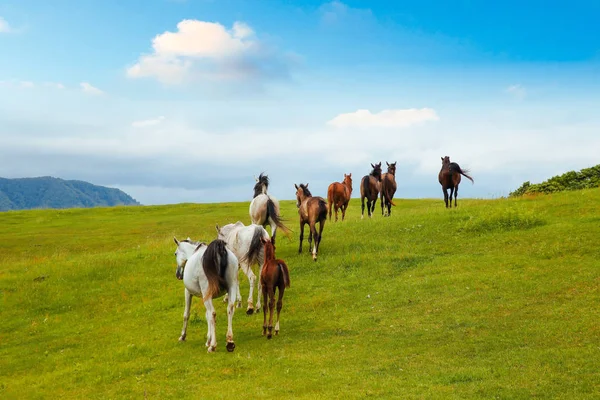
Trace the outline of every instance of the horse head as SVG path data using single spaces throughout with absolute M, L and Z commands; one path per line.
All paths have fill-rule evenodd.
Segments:
M 313 196 L 312 195 L 308 188 L 308 183 L 304 184 L 300 184 L 299 186 L 295 184 L 297 201 L 297 208 L 300 208 L 301 203 L 303 202 L 305 198 L 309 197 Z
M 344 174 L 344 178 L 343 183 L 347 186 L 348 186 L 351 192 L 352 188 L 352 173 L 348 174 Z
M 381 167 L 382 163 L 380 162 L 376 164 L 375 165 L 371 163 L 371 165 L 373 169 L 371 173 L 371 175 L 375 177 L 380 181 L 381 181 L 381 176 L 382 172 Z
M 269 180 L 268 176 L 263 173 L 261 173 L 257 179 L 255 176 L 256 183 L 254 187 L 254 197 L 256 197 L 261 194 L 266 194 L 268 189 L 269 184 Z
M 441 157 L 442 163 L 442 167 L 449 167 L 450 163 L 450 157 L 448 156 L 444 156 L 446 157 Z
M 190 256 L 199 248 L 206 243 L 193 241 L 188 237 L 187 239 L 180 241 L 173 237 L 174 242 L 178 246 L 174 254 L 176 257 L 176 261 L 177 265 L 176 274 L 177 279 L 182 280 L 186 264 Z
M 396 168 L 397 161 L 391 164 L 389 164 L 386 160 L 386 164 L 388 168 L 387 172 L 395 176 Z

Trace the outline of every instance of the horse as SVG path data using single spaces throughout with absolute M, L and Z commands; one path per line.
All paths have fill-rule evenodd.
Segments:
M 345 215 L 352 193 L 352 182 L 351 173 L 349 174 L 344 174 L 344 178 L 343 182 L 335 182 L 330 184 L 328 188 L 328 195 L 327 193 L 329 219 L 331 222 L 332 210 L 335 209 L 335 222 L 338 222 L 338 209 L 341 209 L 342 213 L 342 221 L 344 221 Z
M 371 218 L 374 211 L 377 199 L 379 194 L 381 182 L 381 162 L 375 165 L 371 164 L 373 169 L 370 174 L 363 177 L 361 181 L 361 185 L 360 189 L 361 193 L 361 219 L 363 219 L 365 206 L 364 201 L 366 197 L 367 201 L 367 209 L 369 218 Z
M 270 224 L 271 228 L 271 237 L 274 245 L 277 228 L 280 228 L 289 237 L 289 230 L 283 223 L 279 213 L 279 203 L 277 199 L 267 193 L 269 182 L 268 176 L 261 173 L 257 179 L 254 188 L 254 194 L 253 199 L 250 204 L 249 211 L 251 222 L 265 227 Z
M 238 259 L 226 246 L 225 241 L 217 239 L 211 242 L 208 246 L 204 243 L 191 241 L 190 239 L 179 241 L 174 237 L 174 241 L 177 246 L 175 253 L 177 263 L 176 276 L 178 280 L 183 280 L 185 288 L 185 308 L 183 318 L 183 327 L 179 341 L 185 341 L 187 334 L 187 327 L 193 296 L 202 297 L 206 311 L 206 319 L 208 327 L 206 346 L 209 353 L 214 352 L 217 344 L 216 337 L 216 312 L 212 300 L 221 296 L 227 291 L 229 298 L 229 302 L 227 306 L 228 326 L 226 337 L 226 347 L 229 352 L 235 351 L 235 344 L 233 338 L 232 322 L 235 308 L 235 296 L 238 290 Z
M 449 156 L 441 157 L 442 162 L 442 166 L 438 176 L 439 183 L 441 184 L 444 195 L 445 206 L 452 208 L 452 196 L 454 191 L 455 208 L 458 205 L 456 200 L 458 191 L 458 186 L 461 181 L 461 175 L 462 175 L 469 179 L 474 184 L 473 178 L 469 175 L 469 171 L 466 169 L 463 170 L 456 162 L 450 162 Z M 447 188 L 450 188 L 450 196 L 448 196 Z
M 269 240 L 269 235 L 263 226 L 255 224 L 246 226 L 240 221 L 220 227 L 217 223 L 216 227 L 218 239 L 224 240 L 227 244 L 227 246 L 237 257 L 241 268 L 248 278 L 249 284 L 249 292 L 246 314 L 251 316 L 254 312 L 253 299 L 253 293 L 256 276 L 252 269 L 253 265 L 258 264 L 259 274 L 263 264 L 264 258 L 264 250 L 260 240 L 263 238 Z M 261 300 L 260 296 L 261 290 L 261 286 L 260 279 L 257 280 L 258 289 L 256 311 L 257 313 L 261 307 Z M 238 298 L 241 299 L 238 285 Z M 223 301 L 227 302 L 227 293 Z
M 289 270 L 287 265 L 282 259 L 275 259 L 275 249 L 271 241 L 264 238 L 260 239 L 264 246 L 264 263 L 261 269 L 260 278 L 262 289 L 263 301 L 265 305 L 263 312 L 264 317 L 263 322 L 263 329 L 262 336 L 266 334 L 268 329 L 267 339 L 272 339 L 273 323 L 273 311 L 275 304 L 275 290 L 278 289 L 277 314 L 275 329 L 275 336 L 279 333 L 279 326 L 280 312 L 282 308 L 282 301 L 285 289 L 290 287 L 290 283 Z M 269 322 L 267 327 L 267 306 L 269 310 Z
M 297 206 L 300 219 L 300 224 L 299 253 L 302 253 L 302 244 L 304 233 L 304 225 L 308 223 L 310 228 L 309 240 L 309 250 L 312 245 L 312 240 L 314 236 L 315 245 L 312 249 L 313 260 L 316 261 L 319 246 L 321 241 L 323 228 L 327 219 L 327 205 L 325 201 L 322 197 L 313 197 L 308 188 L 308 182 L 306 185 L 302 184 L 299 186 L 295 184 L 297 201 Z M 319 221 L 319 231 L 317 234 L 316 225 Z
M 382 215 L 386 216 L 384 213 L 384 209 L 387 208 L 387 216 L 392 216 L 391 215 L 391 206 L 396 206 L 394 202 L 393 203 L 393 198 L 397 188 L 397 185 L 395 179 L 396 166 L 397 162 L 390 164 L 386 161 L 388 168 L 387 172 L 382 175 L 381 184 L 380 201 L 381 203 Z

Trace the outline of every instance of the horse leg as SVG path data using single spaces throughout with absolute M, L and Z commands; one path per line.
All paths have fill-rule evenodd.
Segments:
M 458 189 L 458 185 L 455 187 L 454 194 L 455 208 L 457 205 L 457 199 L 456 201 L 457 197 Z
M 212 302 L 212 298 L 204 302 L 206 310 L 206 319 L 208 327 L 207 339 L 206 346 L 209 353 L 215 351 L 217 343 L 216 340 L 216 313 Z
M 446 188 L 442 188 L 443 191 L 445 204 L 446 208 L 448 208 L 448 193 Z
M 315 250 L 318 238 L 317 232 L 316 231 L 315 222 L 310 222 L 309 225 L 310 234 L 309 235 L 309 250 L 313 255 L 313 260 L 316 260 L 316 254 Z M 314 237 L 315 244 L 314 247 L 312 243 Z
M 250 262 L 244 262 L 241 266 L 248 279 L 249 283 L 249 293 L 247 301 L 247 308 L 246 315 L 252 315 L 254 311 L 253 300 L 253 296 L 254 286 L 256 279 L 256 277 L 252 270 Z M 239 290 L 240 285 L 238 285 L 238 294 Z M 240 299 L 240 305 L 241 303 L 241 297 Z
M 239 284 L 234 282 L 229 288 L 229 292 L 231 293 L 230 297 L 231 299 L 228 304 L 227 309 L 228 321 L 228 325 L 226 337 L 226 348 L 228 352 L 233 352 L 235 348 L 235 344 L 233 338 L 233 334 L 232 323 L 235 310 L 236 306 L 236 302 L 233 299 L 233 294 L 237 291 L 239 294 Z
M 330 221 L 331 221 L 332 215 L 332 206 L 334 206 L 335 208 L 334 202 L 329 199 L 328 200 L 328 216 Z M 336 210 L 336 221 L 337 219 L 337 208 Z
M 319 248 L 322 237 L 322 232 L 324 228 L 325 220 L 321 220 L 319 223 L 319 231 L 317 234 L 316 227 L 316 223 L 315 226 L 315 237 L 316 235 L 315 243 L 315 247 L 313 255 L 313 260 L 316 261 Z
M 382 216 L 385 216 L 384 211 L 385 206 L 384 205 L 384 198 L 383 193 L 380 194 L 380 198 L 381 210 Z
M 449 208 L 452 208 L 452 198 L 454 190 L 454 186 L 450 187 L 449 204 Z
M 277 314 L 276 316 L 275 335 L 278 335 L 280 328 L 279 324 L 280 316 L 280 312 L 282 308 L 282 300 L 284 293 L 285 286 L 283 283 L 279 285 L 278 302 L 277 300 L 276 310 Z
M 376 207 L 377 197 L 375 197 L 375 200 L 374 198 L 372 206 L 372 210 L 371 214 L 374 214 L 374 211 Z
M 338 207 L 336 203 L 335 208 L 335 222 L 339 221 L 338 220 L 338 210 L 342 208 L 340 207 Z
M 345 218 L 346 208 L 347 208 L 347 204 L 343 204 L 340 208 L 341 208 L 342 216 L 342 220 L 343 222 Z
M 262 271 L 264 262 L 264 254 L 263 257 L 259 257 L 259 267 L 258 276 L 256 280 L 257 282 L 257 303 L 255 312 L 257 313 L 260 311 L 261 307 L 262 284 L 260 277 L 262 275 Z
M 364 212 L 365 206 L 364 202 L 365 198 L 361 196 L 361 219 L 365 218 L 364 217 Z
M 273 325 L 273 314 L 275 306 L 275 292 L 274 294 L 275 289 L 274 285 L 270 285 L 268 294 L 269 296 L 269 321 L 267 329 L 268 329 L 267 338 L 267 339 L 271 339 L 272 337 Z
M 185 307 L 183 317 L 183 326 L 181 334 L 179 341 L 184 341 L 186 338 L 188 320 L 189 320 L 191 306 L 192 300 L 192 295 L 188 290 L 186 287 L 185 292 Z
M 300 229 L 299 244 L 299 248 L 298 253 L 301 253 L 302 251 L 302 245 L 304 233 L 304 226 L 305 224 L 302 220 L 300 223 Z
M 266 335 L 267 327 L 267 319 L 268 299 L 268 289 L 269 291 L 268 285 L 264 285 L 266 286 L 262 286 L 262 295 L 264 304 L 263 311 L 263 329 L 262 336 Z

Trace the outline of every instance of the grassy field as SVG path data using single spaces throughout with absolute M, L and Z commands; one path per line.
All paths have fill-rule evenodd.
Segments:
M 474 200 L 460 199 L 458 209 L 445 210 L 442 200 L 397 200 L 391 218 L 382 218 L 379 204 L 373 220 L 360 220 L 360 201 L 353 199 L 345 222 L 326 223 L 318 262 L 313 263 L 307 251 L 298 256 L 298 218 L 294 202 L 282 202 L 282 214 L 294 232 L 291 241 L 280 235 L 276 255 L 289 263 L 292 287 L 285 292 L 280 335 L 269 341 L 262 336 L 262 315 L 245 316 L 248 282 L 241 273 L 243 305 L 234 316 L 235 353 L 225 351 L 226 305 L 217 301 L 217 353 L 207 354 L 204 346 L 206 330 L 203 304 L 194 298 L 187 342 L 179 343 L 183 309 L 183 283 L 176 280 L 173 236 L 209 241 L 216 237 L 215 225 L 239 221 L 249 224 L 248 203 L 160 206 L 9 212 L 0 214 L 0 398 L 155 398 L 294 398 L 298 399 L 369 398 L 437 399 L 466 398 L 528 399 L 533 398 L 600 399 L 600 188 L 519 199 Z

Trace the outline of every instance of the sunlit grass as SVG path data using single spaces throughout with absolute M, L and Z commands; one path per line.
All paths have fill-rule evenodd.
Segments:
M 460 200 L 458 209 L 445 210 L 442 200 L 397 200 L 391 219 L 381 217 L 379 207 L 372 220 L 360 220 L 360 203 L 353 198 L 345 222 L 326 223 L 318 262 L 314 263 L 307 252 L 297 255 L 298 221 L 294 202 L 282 202 L 282 214 L 294 232 L 291 241 L 280 235 L 276 254 L 290 265 L 291 287 L 285 293 L 280 335 L 268 342 L 261 334 L 262 315 L 246 316 L 247 278 L 240 273 L 244 303 L 234 316 L 235 353 L 225 351 L 226 316 L 224 303 L 217 301 L 217 354 L 207 354 L 204 346 L 206 330 L 203 305 L 195 298 L 186 343 L 178 343 L 183 311 L 183 285 L 175 277 L 173 236 L 209 241 L 216 237 L 215 225 L 239 221 L 249 224 L 248 203 L 241 203 L 12 212 L 0 213 L 0 397 L 5 398 L 324 398 L 578 398 L 600 397 L 600 245 L 600 189 L 518 199 Z

